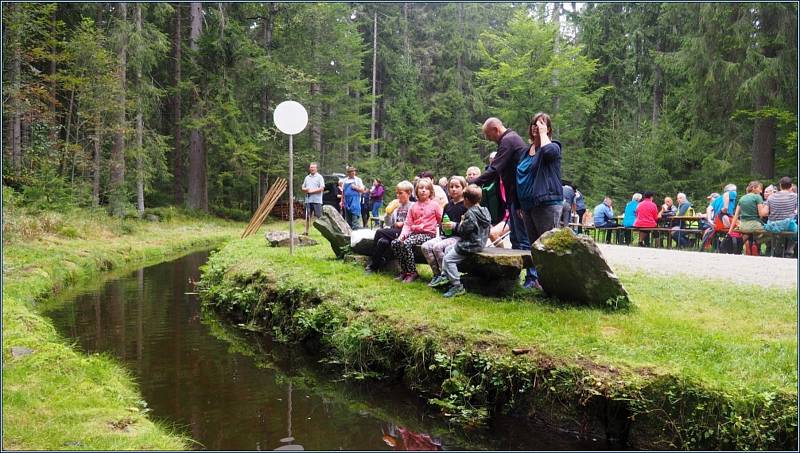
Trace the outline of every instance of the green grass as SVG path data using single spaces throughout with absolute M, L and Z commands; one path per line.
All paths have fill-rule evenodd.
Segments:
M 105 271 L 127 269 L 163 261 L 194 249 L 210 246 L 240 235 L 244 225 L 203 218 L 193 218 L 171 211 L 169 221 L 154 223 L 128 219 L 110 219 L 101 212 L 78 210 L 67 213 L 17 211 L 4 213 L 3 286 L 3 449 L 73 449 L 111 450 L 132 449 L 183 450 L 191 447 L 191 441 L 171 428 L 151 421 L 133 379 L 120 363 L 106 356 L 85 354 L 78 351 L 56 332 L 49 320 L 39 314 L 39 305 L 49 296 L 67 287 L 97 279 Z M 12 355 L 12 347 L 30 348 L 34 353 L 18 357 Z
M 365 275 L 361 267 L 335 260 L 328 242 L 315 231 L 311 235 L 320 242 L 320 246 L 297 248 L 291 257 L 286 249 L 265 247 L 261 238 L 232 241 L 211 260 L 243 276 L 266 269 L 284 287 L 318 288 L 323 297 L 357 302 L 379 317 L 384 317 L 397 326 L 428 329 L 471 343 L 487 343 L 500 349 L 526 347 L 568 363 L 587 363 L 618 368 L 635 375 L 667 374 L 690 379 L 709 388 L 730 392 L 797 392 L 797 301 L 795 291 L 733 285 L 729 283 L 694 279 L 682 276 L 672 278 L 622 273 L 620 279 L 629 292 L 635 307 L 627 311 L 615 312 L 563 305 L 523 289 L 504 299 L 493 299 L 471 294 L 450 301 L 424 285 L 431 275 L 427 266 L 419 266 L 423 279 L 411 284 L 400 284 L 387 275 Z M 269 228 L 288 228 L 276 223 Z

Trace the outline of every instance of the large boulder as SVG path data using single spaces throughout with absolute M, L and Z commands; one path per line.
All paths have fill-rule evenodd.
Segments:
M 333 207 L 329 205 L 324 205 L 322 211 L 322 216 L 314 221 L 313 226 L 329 241 L 334 252 L 339 259 L 343 258 L 350 245 L 350 236 L 352 233 L 352 229 L 337 210 Z
M 272 247 L 290 247 L 290 233 L 285 231 L 275 231 L 265 233 L 265 238 Z M 317 245 L 317 241 L 307 236 L 303 235 L 300 236 L 294 235 L 294 246 L 308 246 Z
M 623 308 L 629 304 L 628 294 L 617 277 L 608 265 L 594 241 L 586 235 L 577 235 L 569 228 L 551 230 L 541 235 L 531 249 L 532 258 L 538 274 L 540 283 L 544 291 L 549 295 L 564 301 L 592 305 L 607 306 L 613 308 Z

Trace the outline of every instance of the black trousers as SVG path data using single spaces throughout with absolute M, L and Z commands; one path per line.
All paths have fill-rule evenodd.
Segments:
M 401 229 L 395 228 L 385 228 L 376 230 L 374 237 L 375 245 L 374 252 L 370 266 L 374 270 L 380 269 L 392 255 L 391 246 L 391 242 L 399 236 L 401 232 Z

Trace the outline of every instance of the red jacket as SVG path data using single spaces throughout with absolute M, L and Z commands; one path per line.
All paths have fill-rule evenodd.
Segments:
M 658 209 L 655 203 L 650 199 L 642 199 L 638 205 L 635 212 L 636 218 L 635 217 L 634 227 L 656 227 L 658 218 Z

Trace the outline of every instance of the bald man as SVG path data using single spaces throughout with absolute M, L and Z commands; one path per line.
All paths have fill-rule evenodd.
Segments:
M 516 194 L 516 169 L 521 156 L 530 148 L 517 133 L 505 127 L 499 118 L 491 117 L 484 122 L 482 129 L 484 136 L 498 145 L 495 157 L 483 173 L 469 182 L 480 186 L 496 180 L 501 180 L 505 189 L 509 213 L 510 239 L 513 249 L 530 250 L 530 243 L 522 219 L 515 213 L 519 206 Z M 535 271 L 531 269 L 527 271 L 526 284 L 536 279 Z

